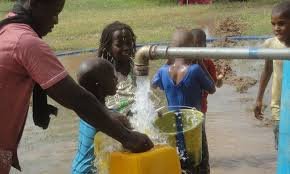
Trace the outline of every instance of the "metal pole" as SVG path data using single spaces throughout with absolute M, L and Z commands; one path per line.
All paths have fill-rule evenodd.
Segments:
M 271 59 L 290 60 L 290 49 L 286 49 L 252 48 L 222 48 L 214 47 L 216 48 L 198 47 L 176 47 L 160 46 L 156 46 L 152 50 L 150 54 L 152 59 L 156 59 L 153 57 L 161 58 L 165 59 L 170 57 L 175 58 L 173 57 L 190 58 L 198 58 L 209 57 L 213 59 L 221 59 L 219 58 L 226 59 Z
M 283 66 L 282 90 L 281 93 L 281 106 L 280 115 L 279 132 L 279 136 L 278 155 L 277 174 L 290 174 L 290 113 L 290 65 L 290 61 L 284 61 Z
M 136 53 L 134 63 L 135 61 L 136 73 L 140 76 L 144 76 L 148 75 L 149 69 L 149 60 L 160 59 L 182 58 L 193 59 L 200 59 L 205 57 L 209 57 L 212 59 L 266 59 L 271 60 L 275 59 L 282 60 L 290 60 L 290 49 L 288 48 L 279 49 L 261 48 L 221 48 L 213 47 L 215 48 L 201 47 L 174 47 L 155 45 L 148 45 L 140 48 Z

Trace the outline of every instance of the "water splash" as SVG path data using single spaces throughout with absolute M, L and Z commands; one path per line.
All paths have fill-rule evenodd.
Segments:
M 158 130 L 153 126 L 153 123 L 155 119 L 157 114 L 156 115 L 155 108 L 153 102 L 150 98 L 151 93 L 150 86 L 150 80 L 146 77 L 137 77 L 137 87 L 135 95 L 135 102 L 132 107 L 132 110 L 134 114 L 130 121 L 131 121 L 132 125 L 135 129 L 137 131 L 147 134 L 155 144 L 163 144 L 167 143 L 165 137 L 161 137 Z
M 132 106 L 131 110 L 132 110 L 133 115 L 130 120 L 131 123 L 134 130 L 147 134 L 151 139 L 155 145 L 158 144 L 165 144 L 167 140 L 163 137 L 161 137 L 157 129 L 153 126 L 153 122 L 155 119 L 156 114 L 154 105 L 150 98 L 151 91 L 150 88 L 150 80 L 146 77 L 137 77 L 137 87 L 135 95 L 135 102 Z M 96 158 L 95 162 L 97 169 L 93 173 L 104 174 L 109 174 L 109 161 L 110 153 L 116 151 L 126 151 L 122 147 L 120 143 L 102 133 L 97 133 L 95 138 L 95 142 L 98 146 L 95 146 Z

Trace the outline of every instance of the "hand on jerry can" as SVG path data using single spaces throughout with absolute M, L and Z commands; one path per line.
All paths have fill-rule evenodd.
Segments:
M 131 152 L 138 153 L 147 151 L 154 147 L 154 145 L 153 143 L 146 134 L 144 134 L 134 131 L 130 131 L 129 135 L 127 137 L 127 141 L 126 141 L 123 143 L 122 144 L 124 148 L 130 150 Z

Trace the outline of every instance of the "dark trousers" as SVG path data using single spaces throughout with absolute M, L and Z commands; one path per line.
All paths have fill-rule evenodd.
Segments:
M 205 127 L 205 122 L 204 120 L 202 131 L 202 160 L 200 165 L 199 166 L 199 174 L 210 174 L 209 156 L 208 146 L 206 134 Z

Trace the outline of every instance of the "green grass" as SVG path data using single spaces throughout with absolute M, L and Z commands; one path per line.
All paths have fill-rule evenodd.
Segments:
M 258 35 L 271 34 L 270 15 L 273 4 L 280 1 L 276 0 L 250 0 L 246 3 L 229 3 L 225 0 L 220 0 L 212 5 L 197 5 L 180 7 L 175 5 L 176 0 L 87 0 L 67 0 L 64 10 L 60 16 L 59 24 L 55 27 L 54 31 L 44 39 L 56 50 L 71 50 L 76 49 L 97 47 L 102 29 L 108 24 L 116 20 L 124 22 L 128 24 L 132 27 L 136 34 L 138 43 L 155 42 L 170 40 L 170 36 L 176 27 L 186 27 L 191 28 L 204 26 L 208 24 L 224 18 L 226 16 L 233 16 L 245 23 L 245 30 L 243 34 L 248 35 Z M 7 10 L 11 7 L 11 4 L 5 0 L 0 2 L 0 15 L 4 15 Z

